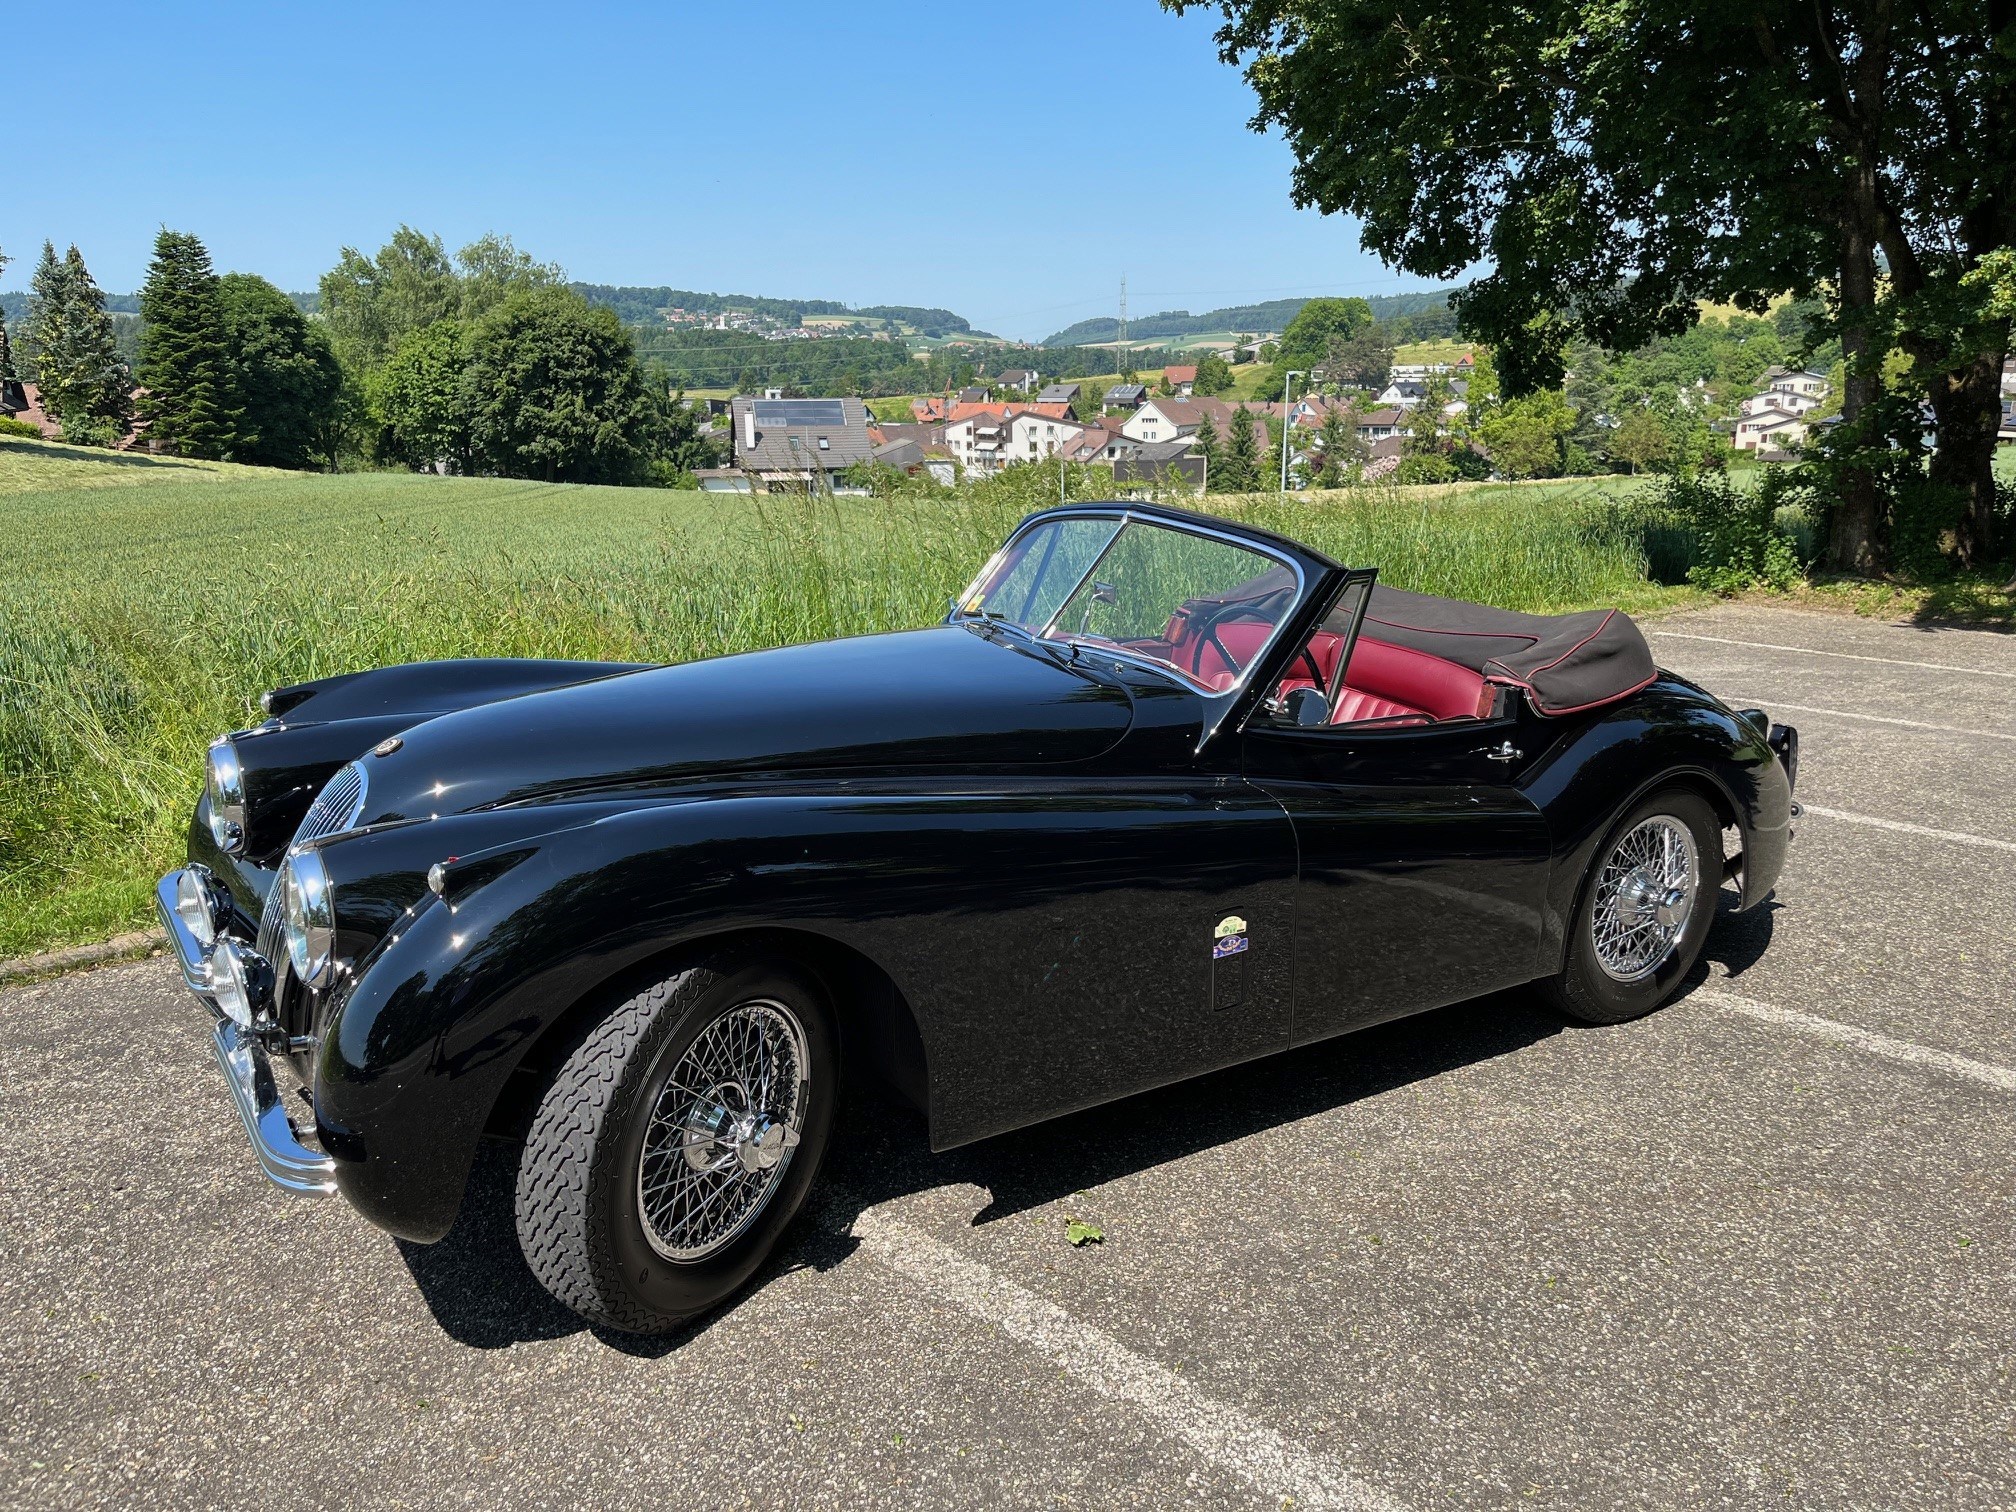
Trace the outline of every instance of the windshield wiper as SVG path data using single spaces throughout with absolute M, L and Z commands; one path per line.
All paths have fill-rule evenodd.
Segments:
M 1072 642 L 1061 643 L 1038 635 L 1025 624 L 998 612 L 983 609 L 973 611 L 962 621 L 971 631 L 993 639 L 997 630 L 1011 632 L 1012 638 L 1021 645 L 1041 653 L 1061 666 L 1070 668 L 1079 658 L 1079 648 Z

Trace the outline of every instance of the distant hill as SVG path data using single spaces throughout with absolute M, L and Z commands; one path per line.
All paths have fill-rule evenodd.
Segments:
M 26 316 L 30 294 L 24 290 L 0 294 L 0 309 L 11 329 Z M 106 294 L 107 309 L 110 313 L 138 315 L 140 310 L 140 295 L 134 294 Z M 319 292 L 288 292 L 287 297 L 305 313 L 314 314 L 319 307 Z
M 1195 315 L 1180 309 L 1128 320 L 1128 340 L 1170 340 L 1217 332 L 1277 332 L 1283 329 L 1308 301 L 1306 297 L 1222 308 Z M 1376 319 L 1391 320 L 1445 306 L 1453 288 L 1371 297 L 1367 300 Z M 1045 339 L 1044 346 L 1074 346 L 1117 340 L 1117 318 L 1108 316 L 1083 320 Z
M 673 309 L 710 315 L 733 311 L 746 312 L 795 326 L 806 317 L 849 317 L 906 324 L 935 339 L 972 332 L 971 322 L 946 309 L 892 305 L 853 307 L 831 300 L 778 298 L 684 290 L 661 286 L 616 286 L 576 283 L 569 286 L 591 302 L 612 308 L 627 325 L 662 327 L 666 312 Z

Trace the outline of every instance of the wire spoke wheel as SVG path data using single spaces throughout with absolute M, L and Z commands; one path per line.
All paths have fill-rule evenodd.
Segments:
M 1669 958 L 1687 929 L 1699 888 L 1701 859 L 1687 823 L 1669 814 L 1654 814 L 1633 827 L 1616 843 L 1598 875 L 1590 925 L 1595 958 L 1603 973 L 1620 982 L 1637 982 L 1651 975 Z
M 707 1025 L 684 1051 L 659 1093 L 646 1130 L 637 1172 L 639 1216 L 650 1245 L 666 1260 L 691 1263 L 715 1254 L 749 1228 L 775 1193 L 801 1141 L 807 1109 L 809 1064 L 805 1029 L 791 1009 L 772 999 L 738 1003 Z

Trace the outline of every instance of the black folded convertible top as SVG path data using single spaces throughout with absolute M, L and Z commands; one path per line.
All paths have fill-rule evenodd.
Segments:
M 1533 615 L 1375 585 L 1368 604 L 1362 635 L 1409 647 L 1466 666 L 1491 679 L 1523 687 L 1536 712 L 1558 717 L 1609 703 L 1647 686 L 1658 675 L 1649 648 L 1636 624 L 1620 610 L 1595 610 L 1562 615 Z

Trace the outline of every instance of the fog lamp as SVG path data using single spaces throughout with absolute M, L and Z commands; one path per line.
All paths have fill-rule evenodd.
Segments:
M 226 937 L 219 939 L 209 956 L 211 995 L 225 1015 L 242 1028 L 250 1030 L 255 1021 L 270 1006 L 273 984 L 273 971 L 265 960 L 232 938 Z
M 176 887 L 176 913 L 199 945 L 207 950 L 216 940 L 227 916 L 222 892 L 211 873 L 201 866 L 192 864 L 182 871 Z

